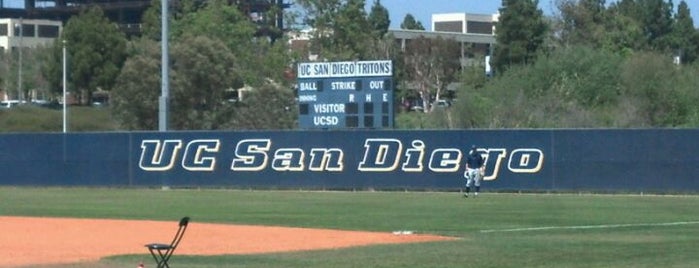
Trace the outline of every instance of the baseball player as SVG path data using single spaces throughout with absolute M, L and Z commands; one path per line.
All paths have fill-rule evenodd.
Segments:
M 470 188 L 471 184 L 474 184 L 475 188 L 474 196 L 477 196 L 480 189 L 480 181 L 484 173 L 484 160 L 480 153 L 478 153 L 476 145 L 472 145 L 469 153 L 466 159 L 466 169 L 464 173 L 464 177 L 466 178 L 466 187 L 464 195 L 466 198 L 469 196 Z

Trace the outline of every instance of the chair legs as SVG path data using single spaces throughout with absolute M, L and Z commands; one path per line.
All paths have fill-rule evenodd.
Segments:
M 169 266 L 168 261 L 171 255 L 170 253 L 169 255 L 169 250 L 165 252 L 164 252 L 160 250 L 152 250 L 151 248 L 150 252 L 156 262 L 157 266 L 157 268 L 169 268 Z

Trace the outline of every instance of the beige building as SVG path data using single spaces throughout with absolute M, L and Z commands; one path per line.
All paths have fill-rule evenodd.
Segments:
M 7 18 L 3 19 L 0 19 L 0 48 L 4 51 L 12 50 L 18 47 L 35 47 L 41 45 L 49 45 L 59 36 L 62 29 L 62 23 L 59 21 L 44 20 L 28 19 L 12 19 Z
M 34 19 L 21 19 L 5 18 L 0 20 L 0 53 L 4 53 L 14 51 L 20 47 L 29 48 L 40 46 L 47 46 L 52 44 L 56 38 L 58 38 L 62 30 L 62 23 L 58 21 Z M 18 92 L 7 92 L 8 89 L 3 90 L 3 85 L 0 85 L 0 100 L 4 101 L 17 98 Z M 36 92 L 30 91 L 27 98 L 36 99 Z
M 487 55 L 491 54 L 492 45 L 494 44 L 494 39 L 496 31 L 495 24 L 499 18 L 499 14 L 480 14 L 458 13 L 446 13 L 444 14 L 433 14 L 431 27 L 433 32 L 442 32 L 457 33 L 474 36 L 481 35 L 491 37 L 493 38 L 493 42 L 485 43 L 476 42 L 472 43 L 472 49 L 479 54 Z
M 499 18 L 499 14 L 480 14 L 458 13 L 446 13 L 444 14 L 433 14 L 432 19 L 431 30 L 435 32 L 452 32 L 468 34 L 477 34 L 494 35 L 495 31 L 495 24 Z
M 388 30 L 388 34 L 392 35 L 403 48 L 411 39 L 415 39 L 420 37 L 429 38 L 435 38 L 439 37 L 447 39 L 453 39 L 460 43 L 462 48 L 460 57 L 462 61 L 462 65 L 483 64 L 483 62 L 474 63 L 472 58 L 480 58 L 490 55 L 492 49 L 495 43 L 495 24 L 499 18 L 499 14 L 479 14 L 457 13 L 448 13 L 444 14 L 432 14 L 431 31 L 392 29 Z M 290 39 L 289 42 L 290 49 L 305 55 L 307 59 L 312 61 L 317 60 L 317 56 L 310 51 L 309 45 L 312 34 L 312 30 L 306 30 L 304 31 L 287 33 Z

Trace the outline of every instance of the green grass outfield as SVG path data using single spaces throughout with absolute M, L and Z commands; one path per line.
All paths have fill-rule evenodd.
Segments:
M 106 189 L 100 188 L 24 188 L 2 187 L 0 191 L 0 216 L 53 216 L 87 218 L 149 219 L 175 221 L 187 214 L 193 221 L 375 231 L 411 230 L 416 232 L 460 237 L 456 241 L 360 247 L 345 249 L 257 255 L 234 255 L 207 257 L 175 255 L 171 261 L 171 267 L 397 267 L 690 267 L 699 267 L 699 196 L 582 195 L 570 194 L 483 194 L 477 198 L 464 199 L 457 193 L 431 192 L 315 192 L 293 191 Z M 145 251 L 143 255 L 116 256 L 107 258 L 90 267 L 135 267 L 139 260 L 150 260 Z M 51 267 L 89 267 L 63 265 Z

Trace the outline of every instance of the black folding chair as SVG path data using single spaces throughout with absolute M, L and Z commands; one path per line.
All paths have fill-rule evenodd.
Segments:
M 183 236 L 189 222 L 190 217 L 183 217 L 179 223 L 179 227 L 175 236 L 170 244 L 154 243 L 149 244 L 145 245 L 149 250 L 151 254 L 155 260 L 158 268 L 162 268 L 167 267 L 169 268 L 168 261 L 177 247 L 181 240 Z

